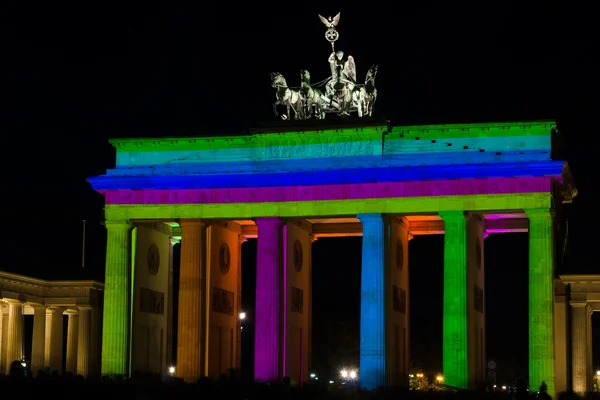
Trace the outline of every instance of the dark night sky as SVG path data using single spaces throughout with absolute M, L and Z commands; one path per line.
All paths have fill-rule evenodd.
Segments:
M 591 250 L 598 240 L 587 232 L 593 208 L 595 142 L 598 134 L 596 125 L 598 82 L 595 55 L 599 46 L 591 40 L 595 12 L 583 8 L 560 9 L 545 1 L 525 8 L 502 1 L 467 3 L 426 1 L 395 3 L 395 8 L 377 7 L 371 1 L 348 9 L 297 7 L 298 3 L 279 3 L 275 7 L 210 3 L 210 8 L 175 6 L 175 1 L 158 6 L 150 2 L 93 5 L 86 3 L 75 5 L 4 3 L 1 7 L 0 97 L 5 191 L 5 238 L 1 243 L 2 269 L 46 278 L 103 276 L 104 234 L 100 224 L 102 201 L 84 180 L 113 166 L 115 153 L 106 142 L 109 137 L 150 137 L 237 132 L 273 118 L 270 107 L 275 95 L 269 84 L 269 71 L 283 72 L 292 86 L 298 84 L 300 68 L 310 69 L 314 81 L 327 76 L 329 48 L 316 13 L 327 15 L 342 11 L 338 47 L 356 58 L 360 80 L 372 63 L 379 63 L 377 113 L 397 124 L 525 120 L 555 117 L 566 140 L 566 153 L 581 194 L 569 209 L 570 255 L 560 269 L 568 271 L 599 267 Z M 488 322 L 488 353 L 508 364 L 526 361 L 527 236 L 511 235 L 486 239 Z M 413 355 L 430 368 L 439 369 L 441 343 L 442 237 L 418 237 L 410 243 Z M 358 319 L 359 253 L 347 253 L 353 239 L 316 242 L 314 254 L 328 254 L 315 263 L 315 298 L 324 312 L 340 314 L 336 324 L 354 326 Z M 88 219 L 87 267 L 81 271 L 81 219 Z M 327 288 L 343 268 L 347 282 L 334 285 L 339 291 L 329 300 Z

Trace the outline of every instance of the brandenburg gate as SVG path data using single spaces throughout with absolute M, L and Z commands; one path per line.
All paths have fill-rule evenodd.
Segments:
M 240 244 L 248 237 L 257 238 L 255 337 L 255 379 L 272 382 L 288 375 L 294 383 L 308 380 L 311 341 L 311 242 L 320 236 L 362 235 L 360 346 L 360 385 L 369 389 L 408 384 L 410 326 L 408 242 L 416 234 L 444 234 L 443 369 L 446 384 L 459 388 L 475 388 L 486 376 L 485 327 L 484 239 L 488 234 L 529 231 L 529 382 L 533 388 L 546 381 L 550 393 L 568 379 L 565 365 L 556 362 L 555 354 L 566 354 L 565 318 L 556 319 L 554 306 L 555 266 L 555 213 L 576 194 L 567 163 L 555 158 L 552 144 L 558 135 L 554 121 L 422 126 L 396 126 L 363 120 L 362 125 L 331 126 L 321 122 L 240 135 L 184 138 L 118 139 L 110 141 L 116 150 L 116 166 L 105 175 L 89 179 L 94 189 L 105 195 L 107 242 L 102 359 L 102 374 L 128 374 L 133 370 L 165 371 L 171 338 L 171 309 L 178 306 L 176 374 L 189 383 L 205 376 L 215 377 L 239 366 L 241 269 Z M 181 239 L 179 302 L 172 305 L 171 243 Z

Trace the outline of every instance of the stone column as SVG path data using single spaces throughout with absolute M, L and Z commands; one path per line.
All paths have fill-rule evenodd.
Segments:
M 77 341 L 77 363 L 76 361 L 77 374 L 88 378 L 89 371 L 90 353 L 91 321 L 92 309 L 88 306 L 79 306 L 79 315 Z
M 572 331 L 571 336 L 572 348 L 571 352 L 572 356 L 572 385 L 574 391 L 581 395 L 585 394 L 588 384 L 587 379 L 588 375 L 587 366 L 587 352 L 588 348 L 587 337 L 587 303 L 571 301 L 571 311 Z
M 180 273 L 178 311 L 178 330 L 176 375 L 186 382 L 192 383 L 201 378 L 204 370 L 204 359 L 203 354 L 205 347 L 203 329 L 205 325 L 203 307 L 205 303 L 206 249 L 206 225 L 200 220 L 180 220 L 182 232 L 180 264 Z
M 46 313 L 47 307 L 42 305 L 34 305 L 33 335 L 32 342 L 31 370 L 34 376 L 37 375 L 38 371 L 43 369 L 45 365 L 45 355 L 46 333 Z
M 7 325 L 4 325 L 4 301 L 0 299 L 0 375 L 4 374 L 4 366 L 6 355 L 5 347 L 6 343 L 4 336 L 6 335 Z
M 444 223 L 444 262 L 443 319 L 443 374 L 447 385 L 458 388 L 467 389 L 469 384 L 468 355 L 467 304 L 467 236 L 465 216 L 463 210 L 439 213 Z
M 8 321 L 8 325 L 6 355 L 6 371 L 9 372 L 12 362 L 16 360 L 21 361 L 23 357 L 23 304 L 18 301 L 9 300 L 8 303 L 9 308 Z
M 130 298 L 131 230 L 131 224 L 127 221 L 106 221 L 107 239 L 105 280 L 104 295 L 104 308 L 102 329 L 102 342 L 101 371 L 102 375 L 128 375 L 129 342 Z
M 242 289 L 242 247 L 243 243 L 247 240 L 243 235 L 238 235 L 238 260 L 237 293 L 237 309 L 240 313 L 243 311 L 241 307 Z M 237 328 L 236 339 L 236 360 L 235 367 L 238 371 L 241 371 L 241 354 L 242 322 L 238 314 L 237 319 L 236 330 Z
M 258 230 L 256 281 L 255 332 L 255 379 L 266 382 L 277 381 L 281 371 L 280 354 L 282 342 L 280 333 L 280 306 L 282 301 L 280 292 L 282 267 L 281 244 L 281 235 L 282 221 L 274 216 L 269 218 L 256 218 Z
M 50 360 L 51 338 L 52 316 L 52 311 L 48 308 L 46 309 L 45 324 L 45 334 L 44 357 L 44 367 L 50 365 Z
M 362 224 L 363 230 L 362 255 L 361 284 L 360 348 L 360 386 L 369 390 L 373 390 L 385 385 L 386 381 L 385 358 L 385 312 L 384 235 L 384 226 L 382 216 L 378 214 L 361 214 L 357 216 Z
M 592 321 L 591 317 L 592 317 L 593 310 L 592 306 L 588 302 L 587 313 L 587 361 L 587 373 L 588 371 L 587 380 L 587 392 L 591 392 L 593 388 L 594 377 L 595 373 L 593 365 L 593 356 L 592 358 L 593 350 Z
M 78 342 L 79 320 L 79 316 L 76 310 L 67 310 L 68 320 L 67 338 L 66 365 L 66 371 L 75 374 L 77 373 L 77 354 Z
M 49 356 L 49 360 L 48 364 L 50 367 L 51 371 L 55 371 L 62 372 L 63 348 L 63 318 L 64 308 L 53 307 L 50 309 L 51 317 L 50 327 Z
M 539 388 L 542 382 L 546 382 L 549 396 L 554 396 L 554 316 L 553 312 L 554 290 L 554 238 L 553 215 L 549 209 L 526 209 L 525 213 L 529 219 L 529 366 L 529 386 L 533 389 Z
M 167 339 L 167 352 L 166 357 L 167 369 L 174 364 L 173 359 L 173 306 L 174 308 L 173 299 L 173 248 L 175 244 L 179 243 L 179 238 L 169 237 L 169 258 L 168 289 L 168 294 L 167 298 L 168 303 L 167 312 L 167 327 L 166 331 Z

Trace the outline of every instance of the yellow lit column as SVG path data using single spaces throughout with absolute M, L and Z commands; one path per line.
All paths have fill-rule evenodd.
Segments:
M 529 231 L 529 386 L 533 389 L 539 388 L 542 382 L 546 383 L 549 396 L 554 396 L 554 317 L 553 310 L 554 288 L 554 241 L 553 215 L 549 209 L 525 209 L 530 224 Z
M 77 373 L 77 354 L 78 340 L 79 320 L 79 316 L 76 310 L 67 310 L 68 320 L 67 338 L 66 365 L 66 371 L 75 374 Z
M 4 338 L 6 335 L 7 328 L 7 324 L 4 324 L 4 301 L 0 299 L 0 375 L 4 373 L 4 366 L 6 355 L 6 351 L 5 349 L 6 345 L 6 341 Z
M 6 371 L 8 372 L 13 361 L 21 361 L 23 357 L 23 306 L 22 302 L 9 300 L 8 303 L 9 308 L 8 321 L 6 365 Z
M 173 301 L 173 296 L 174 292 L 173 287 L 173 247 L 180 241 L 180 237 L 169 237 L 169 260 L 168 267 L 169 265 L 168 280 L 168 296 L 167 319 L 167 353 L 166 357 L 167 367 L 171 367 L 173 364 L 173 313 L 174 306 Z
M 574 391 L 581 395 L 585 394 L 588 385 L 587 380 L 588 375 L 587 366 L 587 351 L 588 347 L 587 340 L 587 303 L 582 301 L 580 302 L 570 301 L 571 309 L 572 331 L 571 335 L 572 345 L 572 383 Z
M 181 245 L 178 311 L 177 363 L 176 374 L 186 382 L 192 383 L 203 376 L 204 349 L 203 318 L 206 314 L 203 310 L 205 303 L 206 249 L 206 225 L 200 220 L 180 220 L 182 232 Z
M 47 307 L 42 305 L 34 305 L 33 307 L 34 311 L 33 326 L 32 350 L 31 363 L 31 370 L 34 375 L 44 368 L 44 364 L 46 335 L 46 313 Z
M 48 308 L 46 309 L 45 324 L 45 334 L 44 357 L 44 366 L 50 366 L 50 358 L 51 338 L 52 316 L 52 311 Z
M 50 330 L 49 353 L 49 360 L 48 364 L 50 367 L 51 371 L 55 371 L 62 372 L 63 348 L 63 318 L 64 308 L 52 307 L 50 310 L 51 315 Z
M 89 373 L 90 351 L 91 325 L 92 308 L 88 306 L 79 306 L 79 319 L 78 324 L 77 347 L 77 374 L 87 377 Z
M 103 319 L 101 369 L 102 375 L 128 375 L 129 341 L 130 298 L 131 264 L 131 224 L 127 221 L 106 221 L 107 235 L 106 261 L 104 295 L 104 306 Z
M 587 388 L 587 392 L 592 391 L 595 371 L 593 367 L 592 348 L 593 343 L 592 328 L 592 321 L 591 319 L 593 311 L 592 305 L 588 303 L 587 312 L 587 366 L 587 373 L 588 371 L 587 380 L 588 383 Z

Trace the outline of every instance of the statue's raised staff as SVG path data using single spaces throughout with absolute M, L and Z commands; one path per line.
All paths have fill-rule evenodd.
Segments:
M 324 80 L 313 84 L 310 80 L 310 75 L 307 70 L 302 70 L 300 87 L 290 88 L 282 75 L 278 73 L 271 73 L 272 86 L 277 89 L 277 99 L 274 105 L 275 111 L 279 105 L 286 107 L 286 113 L 281 115 L 281 119 L 290 119 L 292 110 L 294 114 L 294 119 L 323 119 L 326 113 L 335 113 L 343 117 L 348 116 L 356 112 L 359 117 L 372 115 L 377 93 L 375 86 L 375 78 L 377 71 L 377 66 L 373 66 L 368 70 L 364 85 L 357 82 L 357 70 L 355 60 L 351 55 L 344 59 L 344 52 L 335 49 L 335 42 L 340 38 L 337 29 L 340 19 L 340 12 L 334 17 L 325 18 L 319 14 L 320 19 L 327 29 L 325 33 L 325 38 L 331 45 L 332 50 L 328 60 L 330 66 L 331 76 Z M 324 94 L 319 90 L 324 85 Z

